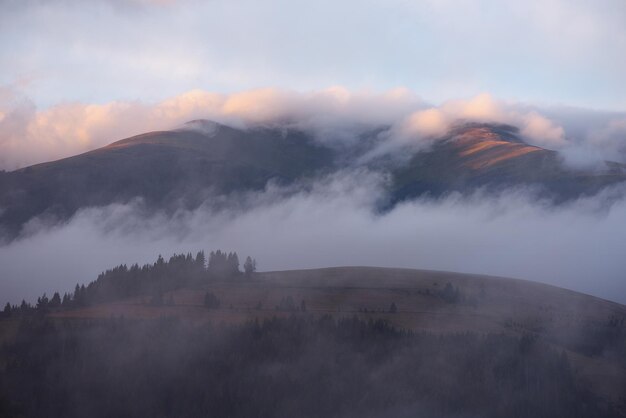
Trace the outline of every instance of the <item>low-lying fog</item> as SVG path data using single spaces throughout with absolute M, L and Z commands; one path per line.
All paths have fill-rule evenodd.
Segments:
M 94 280 L 99 272 L 116 265 L 153 262 L 159 253 L 168 258 L 172 253 L 214 249 L 237 250 L 240 256 L 253 255 L 258 260 L 259 271 L 354 265 L 401 267 L 489 274 L 535 280 L 626 303 L 626 256 L 624 252 L 626 204 L 621 190 L 606 190 L 598 196 L 555 207 L 533 197 L 532 191 L 516 190 L 495 197 L 479 194 L 466 198 L 454 195 L 437 201 L 421 200 L 403 204 L 382 215 L 373 210 L 381 196 L 379 187 L 384 180 L 375 174 L 360 172 L 337 175 L 318 184 L 311 190 L 292 194 L 270 187 L 264 192 L 231 199 L 237 209 L 209 209 L 210 204 L 194 211 L 181 211 L 172 216 L 161 214 L 146 216 L 140 202 L 83 210 L 65 225 L 50 227 L 31 225 L 30 235 L 0 247 L 0 275 L 2 282 L 2 301 L 19 302 L 23 297 L 31 301 L 44 292 L 71 291 L 77 282 L 84 283 Z

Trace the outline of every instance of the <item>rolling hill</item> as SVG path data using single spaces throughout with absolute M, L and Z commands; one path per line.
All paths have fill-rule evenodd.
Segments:
M 470 333 L 485 334 L 502 334 L 520 337 L 530 334 L 546 345 L 563 351 L 585 379 L 590 379 L 594 391 L 612 402 L 619 403 L 626 387 L 626 306 L 569 290 L 530 281 L 437 271 L 366 267 L 338 267 L 332 268 L 255 273 L 250 279 L 211 281 L 199 286 L 184 287 L 164 294 L 164 299 L 172 303 L 155 306 L 149 294 L 94 305 L 88 307 L 52 312 L 51 316 L 58 319 L 74 319 L 103 320 L 119 317 L 141 320 L 175 317 L 189 324 L 217 323 L 240 324 L 250 321 L 297 315 L 330 315 L 336 318 L 358 318 L 367 321 L 381 319 L 400 329 L 443 335 Z M 207 292 L 217 295 L 221 303 L 218 309 L 207 309 L 203 302 Z M 293 305 L 284 305 L 287 300 L 293 300 Z
M 0 315 L 0 412 L 38 416 L 109 416 L 117 407 L 132 416 L 143 416 L 166 407 L 185 416 L 218 411 L 231 416 L 247 416 L 261 407 L 260 416 L 319 416 L 345 416 L 366 404 L 373 410 L 360 412 L 356 416 L 387 416 L 397 410 L 410 417 L 419 412 L 432 416 L 544 416 L 611 417 L 626 416 L 626 306 L 561 288 L 522 280 L 436 271 L 367 267 L 345 267 L 223 275 L 190 255 L 179 255 L 141 268 L 121 266 L 111 269 L 70 297 L 32 307 L 13 307 Z M 334 401 L 318 403 L 318 399 L 338 396 Z

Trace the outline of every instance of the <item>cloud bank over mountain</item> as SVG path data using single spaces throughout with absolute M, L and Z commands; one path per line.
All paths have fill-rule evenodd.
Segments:
M 438 105 L 429 103 L 410 90 L 402 88 L 382 92 L 354 91 L 338 86 L 316 91 L 304 92 L 267 88 L 228 94 L 195 90 L 155 103 L 135 101 L 118 101 L 101 104 L 66 103 L 40 109 L 16 87 L 0 87 L 0 169 L 11 170 L 33 164 L 70 156 L 104 146 L 116 140 L 150 131 L 174 129 L 190 120 L 204 118 L 239 127 L 268 124 L 292 127 L 314 132 L 321 141 L 340 140 L 354 143 L 360 131 L 391 126 L 389 139 L 397 145 L 423 146 L 433 139 L 445 134 L 452 124 L 459 120 L 506 123 L 518 127 L 523 138 L 530 144 L 561 151 L 568 161 L 580 165 L 591 164 L 607 159 L 625 162 L 626 138 L 626 113 L 577 110 L 577 118 L 570 117 L 571 110 L 545 110 L 526 104 L 499 100 L 486 93 L 465 99 L 448 100 Z

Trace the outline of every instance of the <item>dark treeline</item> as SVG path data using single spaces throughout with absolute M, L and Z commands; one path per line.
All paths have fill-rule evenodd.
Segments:
M 116 319 L 93 321 L 54 321 L 39 316 L 22 320 L 15 342 L 3 344 L 0 355 L 0 416 L 51 417 L 328 417 L 407 417 L 412 416 L 445 417 L 555 417 L 586 418 L 615 416 L 611 406 L 602 405 L 578 377 L 565 354 L 530 336 L 521 337 L 467 334 L 442 336 L 398 331 L 381 321 L 295 316 L 233 326 L 219 325 L 192 326 L 174 319 L 143 321 Z
M 174 255 L 167 261 L 160 255 L 155 263 L 142 266 L 135 264 L 129 268 L 124 264 L 105 271 L 86 286 L 77 284 L 72 293 L 66 293 L 62 296 L 57 292 L 50 298 L 45 294 L 38 298 L 35 306 L 24 301 L 19 305 L 6 304 L 2 312 L 3 316 L 35 314 L 37 312 L 45 312 L 51 309 L 84 307 L 92 304 L 142 295 L 150 295 L 152 304 L 160 304 L 168 302 L 163 297 L 163 293 L 184 287 L 200 285 L 212 280 L 229 280 L 250 278 L 256 270 L 256 260 L 248 256 L 243 265 L 244 271 L 240 271 L 240 261 L 236 252 L 227 253 L 217 250 L 210 253 L 207 261 L 204 251 L 199 251 L 194 258 L 191 253 Z

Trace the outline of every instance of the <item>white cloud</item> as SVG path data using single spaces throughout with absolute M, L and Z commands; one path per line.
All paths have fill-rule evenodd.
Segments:
M 412 136 L 417 141 L 442 135 L 455 123 L 460 120 L 494 123 L 505 123 L 518 127 L 523 138 L 531 144 L 551 149 L 558 149 L 567 145 L 564 129 L 546 117 L 533 110 L 528 110 L 515 103 L 498 100 L 488 93 L 483 93 L 469 99 L 463 100 L 449 100 L 437 107 L 417 111 L 404 120 L 400 128 L 400 137 L 405 141 Z
M 541 115 L 536 112 L 532 112 L 521 117 L 522 125 L 521 134 L 525 137 L 530 139 L 537 145 L 543 146 L 547 148 L 558 149 L 566 145 L 565 132 L 563 128 L 557 125 L 552 121 Z
M 436 108 L 431 108 L 429 109 L 416 111 L 404 120 L 400 125 L 399 130 L 399 134 L 401 138 L 406 139 L 414 135 L 420 138 L 431 138 L 440 136 L 445 134 L 449 128 L 451 122 L 447 114 Z

